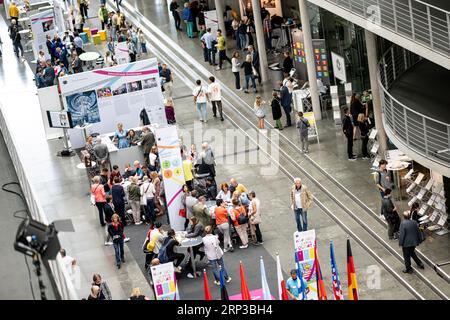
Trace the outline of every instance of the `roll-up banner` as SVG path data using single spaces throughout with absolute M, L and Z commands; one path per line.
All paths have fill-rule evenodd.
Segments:
M 180 215 L 180 210 L 182 207 L 182 190 L 185 183 L 181 155 L 179 138 L 176 126 L 166 126 L 168 127 L 157 128 L 155 133 L 163 178 L 164 187 L 170 223 L 171 228 L 177 231 L 183 231 L 186 219 Z

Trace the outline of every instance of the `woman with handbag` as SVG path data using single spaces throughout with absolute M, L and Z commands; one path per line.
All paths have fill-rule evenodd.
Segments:
M 244 69 L 245 81 L 246 82 L 244 90 L 245 93 L 249 93 L 248 88 L 249 90 L 249 82 L 252 81 L 252 85 L 255 93 L 257 93 L 256 85 L 255 76 L 256 71 L 252 64 L 252 56 L 247 54 L 245 62 L 242 63 L 240 67 Z
M 92 179 L 93 183 L 91 186 L 91 204 L 92 204 L 96 206 L 98 210 L 100 223 L 103 228 L 106 225 L 104 219 L 104 210 L 106 203 L 106 194 L 104 188 L 104 187 L 100 182 L 100 176 L 96 176 Z
M 125 263 L 124 254 L 124 241 L 123 226 L 118 215 L 114 214 L 112 217 L 112 221 L 108 228 L 108 231 L 113 241 L 113 243 L 117 268 L 120 269 L 121 265 L 121 263 Z
M 150 181 L 148 176 L 144 176 L 143 179 L 143 183 L 140 187 L 141 195 L 141 205 L 144 206 L 145 218 L 145 223 L 148 225 L 155 222 L 156 220 L 156 216 L 154 212 L 155 207 L 154 202 L 155 187 L 154 186 L 152 182 Z
M 234 249 L 231 241 L 230 234 L 230 225 L 228 219 L 229 215 L 226 203 L 221 199 L 216 199 L 216 207 L 214 210 L 216 226 L 223 235 L 224 240 L 224 252 L 232 251 L 233 253 Z
M 255 191 L 250 191 L 249 195 L 251 202 L 249 206 L 249 221 L 252 237 L 256 236 L 256 239 L 253 244 L 258 245 L 263 244 L 263 240 L 259 225 L 261 222 L 260 201 L 256 196 Z
M 248 233 L 247 235 L 248 222 L 249 220 L 245 208 L 241 206 L 239 200 L 235 199 L 232 202 L 233 205 L 232 214 L 230 215 L 234 225 L 235 229 L 238 234 L 242 244 L 239 248 L 244 249 L 248 248 Z

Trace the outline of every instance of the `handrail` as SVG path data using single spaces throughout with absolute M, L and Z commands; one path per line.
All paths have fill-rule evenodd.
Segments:
M 428 47 L 432 50 L 450 59 L 450 11 L 445 10 L 420 0 L 344 0 L 324 0 L 324 2 L 328 2 L 352 13 L 374 24 L 389 30 L 399 35 L 417 43 Z
M 450 124 L 441 121 L 420 113 L 407 106 L 394 97 L 389 91 L 392 84 L 408 70 L 422 60 L 421 57 L 398 46 L 393 45 L 383 54 L 379 62 L 378 73 L 378 82 L 381 90 L 382 98 L 382 106 L 385 124 L 395 136 L 410 148 L 423 155 L 432 161 L 436 162 L 448 168 L 450 167 L 450 154 L 446 153 L 438 153 L 438 151 L 450 149 Z
M 28 180 L 23 166 L 15 146 L 17 145 L 13 135 L 10 134 L 8 122 L 3 112 L 3 109 L 0 103 L 0 128 L 2 133 L 10 156 L 13 164 L 29 210 L 32 217 L 36 220 L 45 224 L 49 223 L 43 209 L 36 196 L 36 192 Z M 78 296 L 73 283 L 62 261 L 61 257 L 58 256 L 55 261 L 49 261 L 49 265 L 53 274 L 54 279 L 59 292 L 60 298 L 63 300 L 78 300 Z

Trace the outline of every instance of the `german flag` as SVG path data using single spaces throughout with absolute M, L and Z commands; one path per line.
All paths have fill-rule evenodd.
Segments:
M 351 248 L 350 241 L 349 237 L 347 240 L 347 264 L 348 286 L 348 296 L 349 300 L 359 300 L 358 291 L 357 281 L 356 276 L 354 264 Z

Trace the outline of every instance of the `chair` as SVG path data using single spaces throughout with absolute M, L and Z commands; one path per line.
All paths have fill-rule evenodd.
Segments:
M 80 36 L 83 42 L 83 44 L 85 44 L 89 42 L 89 38 L 87 33 L 85 32 L 81 33 L 80 32 Z
M 105 30 L 101 30 L 98 32 L 98 36 L 99 34 L 100 36 L 101 41 L 107 41 L 107 35 Z
M 87 34 L 88 38 L 89 40 L 91 36 L 91 32 L 90 28 L 86 28 L 88 27 L 84 28 L 83 27 L 83 32 Z
M 101 40 L 100 35 L 96 34 L 97 35 L 92 35 L 92 38 L 94 45 L 99 45 L 101 44 Z

